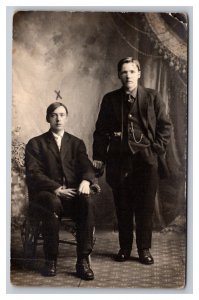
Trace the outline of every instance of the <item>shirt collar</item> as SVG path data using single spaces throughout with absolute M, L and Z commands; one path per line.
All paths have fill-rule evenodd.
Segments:
M 58 134 L 57 134 L 52 131 L 52 133 L 55 138 L 59 138 L 59 137 L 63 138 L 64 132 L 64 130 L 62 131 Z
M 136 88 L 131 91 L 132 92 L 128 91 L 126 91 L 124 92 L 128 95 L 130 95 L 134 98 L 136 98 L 137 94 L 137 88 L 138 90 L 137 86 Z

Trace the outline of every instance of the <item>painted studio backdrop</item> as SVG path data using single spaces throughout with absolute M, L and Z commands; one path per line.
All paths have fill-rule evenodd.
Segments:
M 140 83 L 146 87 L 158 89 L 162 95 L 173 125 L 171 142 L 168 147 L 167 158 L 171 171 L 171 177 L 160 181 L 159 188 L 156 199 L 156 207 L 154 217 L 154 229 L 175 229 L 184 230 L 186 222 L 186 194 L 185 185 L 186 179 L 187 103 L 187 16 L 182 14 L 140 13 L 69 12 L 53 12 L 25 11 L 15 13 L 13 20 L 13 91 L 12 120 L 13 132 L 12 139 L 13 143 L 12 164 L 12 224 L 14 229 L 23 217 L 25 204 L 25 189 L 23 173 L 16 159 L 18 154 L 18 160 L 23 159 L 17 151 L 19 145 L 26 143 L 30 138 L 48 130 L 49 125 L 45 120 L 46 107 L 55 100 L 62 101 L 69 109 L 69 118 L 66 130 L 84 140 L 86 144 L 89 158 L 92 159 L 93 132 L 103 94 L 120 87 L 120 82 L 117 77 L 117 63 L 122 57 L 132 56 L 140 60 L 141 66 L 141 76 Z M 117 222 L 110 187 L 106 184 L 104 175 L 99 180 L 102 191 L 96 200 L 96 225 L 105 228 L 115 228 Z

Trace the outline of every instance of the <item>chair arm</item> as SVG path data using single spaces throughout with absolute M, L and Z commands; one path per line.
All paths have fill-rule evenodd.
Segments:
M 90 186 L 90 190 L 91 194 L 98 194 L 102 191 L 101 190 L 100 186 L 96 183 L 95 183 Z

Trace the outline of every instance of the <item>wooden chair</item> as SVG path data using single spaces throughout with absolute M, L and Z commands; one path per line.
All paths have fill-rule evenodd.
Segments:
M 42 230 L 42 222 L 32 217 L 29 211 L 29 200 L 28 191 L 27 187 L 25 183 L 25 147 L 26 147 L 25 143 L 14 140 L 12 146 L 12 167 L 15 171 L 19 173 L 20 177 L 24 182 L 24 192 L 25 202 L 24 219 L 21 225 L 21 238 L 23 246 L 24 258 L 35 258 L 36 254 L 37 246 L 43 244 Z M 76 228 L 75 224 L 72 219 L 68 218 L 62 218 L 61 225 L 65 230 L 71 234 L 71 239 L 60 239 L 58 243 L 65 244 L 76 245 Z M 101 190 L 99 184 L 95 183 L 90 186 L 91 194 L 95 195 L 99 194 Z M 94 240 L 95 243 L 95 237 Z

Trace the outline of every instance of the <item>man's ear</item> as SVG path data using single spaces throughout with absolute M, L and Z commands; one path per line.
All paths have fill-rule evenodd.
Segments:
M 47 114 L 46 116 L 46 120 L 49 124 L 50 123 L 49 120 L 49 118 Z
M 139 71 L 138 74 L 138 78 L 142 77 L 141 76 L 141 71 Z

